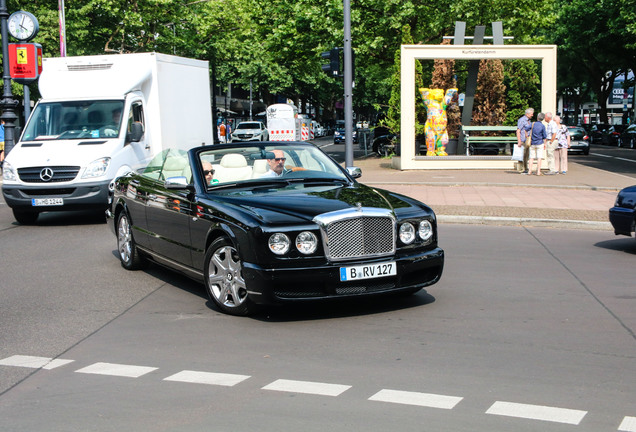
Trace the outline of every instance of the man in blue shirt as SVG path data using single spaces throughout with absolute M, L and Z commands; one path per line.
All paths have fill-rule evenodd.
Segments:
M 546 129 L 542 122 L 545 118 L 545 113 L 539 113 L 537 117 L 537 121 L 532 124 L 531 129 L 531 144 L 529 153 L 528 170 L 528 175 L 532 175 L 533 164 L 533 160 L 537 158 L 537 164 L 536 175 L 541 175 L 541 165 L 547 137 Z
M 527 108 L 525 113 L 522 117 L 518 119 L 516 132 L 517 138 L 517 146 L 524 146 L 526 139 L 530 132 L 531 128 L 531 119 L 534 113 L 534 108 Z M 528 168 L 529 149 L 525 147 L 524 152 L 524 158 L 523 162 L 520 161 L 516 162 L 516 168 L 519 173 L 526 173 Z

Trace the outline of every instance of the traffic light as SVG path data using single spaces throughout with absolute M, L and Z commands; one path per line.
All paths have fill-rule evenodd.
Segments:
M 340 57 L 338 48 L 334 48 L 329 51 L 323 52 L 321 54 L 321 58 L 330 60 L 328 64 L 322 64 L 322 70 L 330 76 L 335 77 L 341 76 L 340 71 Z

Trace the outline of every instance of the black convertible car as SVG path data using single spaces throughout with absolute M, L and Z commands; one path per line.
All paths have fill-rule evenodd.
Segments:
M 314 145 L 306 143 L 263 142 L 205 146 L 186 151 L 172 149 L 163 151 L 143 170 L 119 178 L 115 181 L 108 221 L 117 237 L 117 247 L 122 266 L 127 269 L 136 269 L 149 259 L 203 282 L 212 301 L 225 313 L 247 316 L 260 304 L 387 294 L 410 294 L 439 281 L 443 270 L 444 252 L 437 244 L 436 216 L 428 206 L 411 198 L 360 184 L 354 179 L 362 174 L 358 168 L 344 169 Z

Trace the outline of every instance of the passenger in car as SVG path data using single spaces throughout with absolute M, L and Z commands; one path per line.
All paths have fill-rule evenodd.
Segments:
M 211 163 L 207 162 L 203 162 L 202 165 L 204 177 L 205 177 L 206 185 L 211 185 L 219 183 L 219 180 L 213 178 L 215 172 L 213 168 Z

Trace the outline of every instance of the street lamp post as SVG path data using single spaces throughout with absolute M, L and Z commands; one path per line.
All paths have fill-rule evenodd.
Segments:
M 19 103 L 13 96 L 11 89 L 11 81 L 10 70 L 8 61 L 9 57 L 8 50 L 8 31 L 7 20 L 9 16 L 6 4 L 6 0 L 0 0 L 0 34 L 2 41 L 3 71 L 3 94 L 0 103 L 0 109 L 2 109 L 2 114 L 0 117 L 4 122 L 5 132 L 5 156 L 11 151 L 14 145 L 14 133 L 15 123 L 17 116 L 15 111 Z
M 351 31 L 350 0 L 343 0 L 344 18 L 344 101 L 345 123 L 345 167 L 353 167 L 353 111 L 352 106 L 353 88 L 352 59 Z

